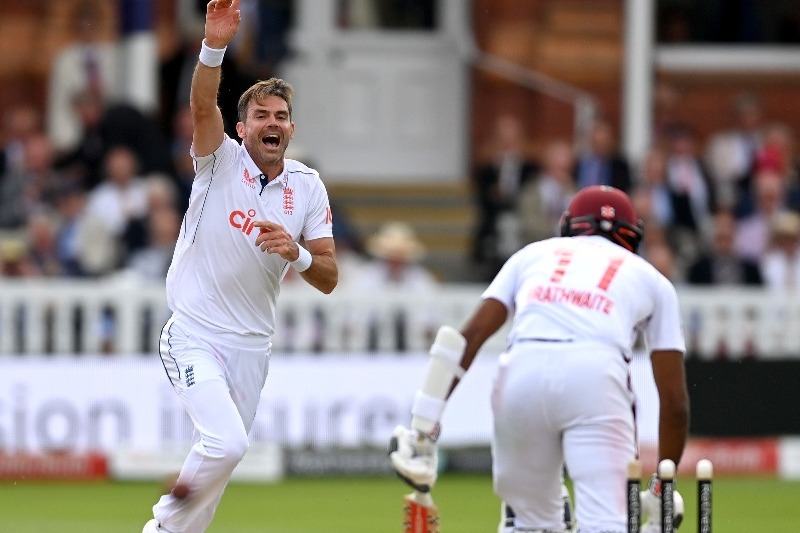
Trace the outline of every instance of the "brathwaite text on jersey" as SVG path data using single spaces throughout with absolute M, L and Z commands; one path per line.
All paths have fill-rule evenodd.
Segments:
M 538 285 L 529 292 L 529 301 L 534 302 L 557 303 L 573 305 L 584 309 L 602 312 L 605 314 L 611 314 L 615 303 L 603 293 L 589 290 L 582 290 L 562 287 L 555 285 Z

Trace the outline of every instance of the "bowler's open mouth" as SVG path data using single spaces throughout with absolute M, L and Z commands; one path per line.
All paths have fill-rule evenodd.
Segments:
M 279 138 L 277 135 L 271 134 L 262 138 L 262 142 L 267 145 L 271 147 L 277 147 L 279 144 Z

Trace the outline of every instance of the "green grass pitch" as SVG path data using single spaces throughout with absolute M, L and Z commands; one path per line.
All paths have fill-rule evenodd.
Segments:
M 230 484 L 209 533 L 392 533 L 401 531 L 402 511 L 402 496 L 409 491 L 399 479 L 388 476 L 353 478 L 294 478 L 270 485 Z M 139 533 L 162 486 L 154 483 L 44 483 L 0 482 L 0 531 L 18 533 Z M 791 531 L 797 525 L 800 482 L 781 481 L 773 478 L 741 478 L 721 477 L 713 482 L 713 531 L 724 533 L 751 533 L 755 531 Z M 433 494 L 441 512 L 442 530 L 446 533 L 495 533 L 497 525 L 499 502 L 492 492 L 491 478 L 485 475 L 443 474 Z M 678 478 L 678 488 L 685 499 L 687 510 L 685 520 L 679 531 L 696 532 L 696 498 L 694 480 Z

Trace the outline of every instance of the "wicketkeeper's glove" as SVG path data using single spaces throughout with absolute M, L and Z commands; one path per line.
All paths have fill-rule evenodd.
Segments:
M 661 533 L 661 483 L 656 474 L 653 474 L 650 478 L 647 489 L 640 493 L 641 508 L 642 514 L 647 516 L 647 521 L 641 526 L 640 533 Z M 682 521 L 685 508 L 683 499 L 677 490 L 673 488 L 673 499 L 674 505 L 673 520 L 674 528 L 677 529 Z
M 416 490 L 420 492 L 429 492 L 437 480 L 438 458 L 438 452 L 435 437 L 413 429 L 399 425 L 395 428 L 389 444 L 389 458 L 395 471 L 399 477 Z

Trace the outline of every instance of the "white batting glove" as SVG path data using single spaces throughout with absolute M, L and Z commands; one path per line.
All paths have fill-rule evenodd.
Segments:
M 437 480 L 438 460 L 438 450 L 435 440 L 430 436 L 417 430 L 399 425 L 395 428 L 389 444 L 389 457 L 393 467 L 398 476 L 417 491 L 422 492 L 429 492 Z
M 647 521 L 640 527 L 640 533 L 661 533 L 661 484 L 656 474 L 652 474 L 648 484 L 648 488 L 640 493 L 641 508 L 642 514 L 647 516 Z M 673 521 L 676 530 L 682 521 L 685 507 L 683 498 L 677 490 L 673 488 L 673 500 L 674 504 Z

